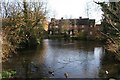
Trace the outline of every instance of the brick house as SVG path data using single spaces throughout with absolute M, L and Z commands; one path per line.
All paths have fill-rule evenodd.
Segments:
M 69 35 L 75 35 L 81 32 L 85 33 L 87 37 L 91 37 L 96 35 L 94 34 L 98 31 L 96 30 L 100 30 L 100 25 L 99 24 L 95 25 L 95 19 L 92 19 L 79 17 L 78 19 L 62 19 L 64 18 L 59 19 L 51 18 L 51 21 L 48 26 L 48 32 L 50 35 L 54 35 L 63 34 L 65 33 Z

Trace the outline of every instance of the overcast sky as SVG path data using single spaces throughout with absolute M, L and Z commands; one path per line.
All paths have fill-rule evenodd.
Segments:
M 100 22 L 102 11 L 100 11 L 100 8 L 92 1 L 107 1 L 105 0 L 43 0 L 43 1 L 47 1 L 47 3 L 49 11 L 49 16 L 50 18 L 55 17 L 55 18 L 60 19 L 61 17 L 66 18 L 80 18 L 78 17 L 88 18 L 88 17 L 92 19 L 96 19 L 96 22 L 99 23 L 100 23 Z M 29 1 L 40 1 L 42 0 L 26 0 Z M 14 0 L 2 0 L 5 1 L 16 1 Z M 87 14 L 87 10 L 88 8 L 88 14 L 89 14 L 88 16 Z M 18 1 L 20 0 L 16 0 Z
M 79 18 L 80 16 L 84 18 L 86 18 L 88 17 L 87 15 L 87 11 L 86 11 L 88 8 L 89 17 L 89 18 L 96 19 L 96 22 L 99 23 L 100 23 L 101 16 L 102 12 L 100 10 L 93 1 L 93 0 L 47 0 L 48 2 L 48 8 L 49 8 L 51 12 L 50 17 L 54 17 L 60 19 L 61 17 L 68 18 Z M 100 0 L 103 1 L 105 0 Z M 94 0 L 95 1 L 97 0 Z

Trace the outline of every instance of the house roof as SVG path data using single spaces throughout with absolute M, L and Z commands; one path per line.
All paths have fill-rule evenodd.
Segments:
M 78 25 L 89 25 L 89 18 L 82 18 L 84 19 L 79 19 L 77 22 Z
M 90 25 L 88 24 L 93 25 L 95 24 L 95 19 L 83 18 L 79 18 L 81 19 L 54 19 L 57 24 L 62 24 L 66 21 L 70 21 L 70 24 L 75 25 L 73 24 L 80 25 Z M 53 20 L 53 19 L 52 18 L 52 20 Z
M 90 19 L 89 22 L 90 26 L 91 25 L 95 24 L 95 19 Z

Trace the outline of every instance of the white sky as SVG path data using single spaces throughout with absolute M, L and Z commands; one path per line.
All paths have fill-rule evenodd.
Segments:
M 105 0 L 42 0 L 46 2 L 47 1 L 49 12 L 49 14 L 50 18 L 54 17 L 58 19 L 62 18 L 60 17 L 67 18 L 78 18 L 80 17 L 87 18 L 87 14 L 86 9 L 87 9 L 86 4 L 87 4 L 89 9 L 88 11 L 90 20 L 91 19 L 96 19 L 96 22 L 99 23 L 100 23 L 101 15 L 102 13 L 99 8 L 95 6 L 97 5 L 92 1 L 107 1 Z M 31 1 L 36 2 L 34 1 L 38 2 L 36 1 L 42 1 L 40 0 L 28 0 L 26 1 Z M 16 1 L 14 0 L 2 0 L 5 1 Z
M 96 19 L 96 22 L 99 23 L 100 23 L 99 20 L 100 22 L 102 12 L 96 8 L 99 8 L 94 6 L 96 6 L 96 4 L 92 2 L 94 1 L 92 0 L 47 0 L 48 2 L 48 7 L 52 13 L 51 13 L 50 17 L 54 17 L 58 19 L 62 18 L 60 17 L 67 18 L 79 18 L 80 16 L 84 18 L 88 17 L 87 16 L 86 8 L 87 10 L 86 5 L 87 4 L 88 4 L 88 8 L 90 8 L 88 12 L 90 13 L 89 16 L 89 18 Z M 93 0 L 95 1 L 97 0 Z

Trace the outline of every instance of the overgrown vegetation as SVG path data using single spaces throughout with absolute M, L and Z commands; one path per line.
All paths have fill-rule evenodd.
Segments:
M 78 38 L 81 39 L 86 40 L 87 39 L 87 35 L 86 32 L 79 32 L 77 35 Z
M 15 53 L 16 49 L 25 48 L 34 47 L 41 43 L 43 36 L 43 25 L 46 18 L 46 16 L 45 18 L 47 12 L 46 11 L 46 7 L 44 3 L 45 2 L 28 2 L 25 0 L 22 1 L 24 2 L 2 2 L 2 35 L 3 39 L 2 48 L 2 52 L 4 56 L 2 57 L 6 58 L 7 57 L 9 53 Z
M 16 74 L 16 71 L 11 70 L 9 71 L 4 71 L 1 73 L 0 74 L 1 74 L 3 79 L 6 78 L 14 78 Z
M 117 56 L 116 57 L 119 61 L 120 59 L 120 1 L 118 2 L 111 2 L 107 3 L 103 2 L 97 2 L 99 3 L 95 2 L 100 5 L 103 12 L 104 12 L 103 16 L 102 27 L 103 27 L 103 31 L 100 33 L 104 34 L 102 35 L 105 36 L 107 41 L 106 42 L 106 49 L 110 54 L 111 52 L 116 54 L 113 54 Z

